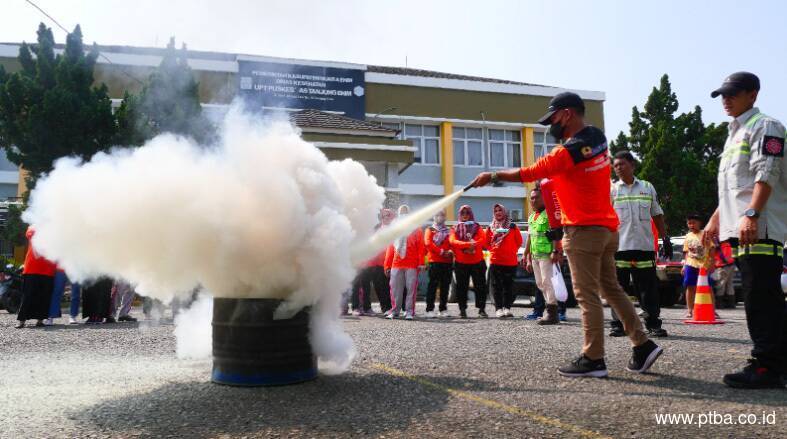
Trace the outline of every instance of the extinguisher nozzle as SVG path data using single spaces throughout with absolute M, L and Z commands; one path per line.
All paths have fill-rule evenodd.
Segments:
M 473 185 L 471 184 L 466 186 L 465 186 L 463 190 L 463 192 L 467 192 L 469 190 L 473 188 Z

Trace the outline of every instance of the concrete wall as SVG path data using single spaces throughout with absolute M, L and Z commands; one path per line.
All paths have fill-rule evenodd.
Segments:
M 480 112 L 484 112 L 486 121 L 522 123 L 535 123 L 544 114 L 550 97 L 433 88 L 399 85 L 367 83 L 366 94 L 366 112 L 374 114 L 396 106 L 396 111 L 387 111 L 387 115 L 400 115 L 471 120 L 482 120 Z M 603 110 L 603 102 L 586 100 L 586 116 L 589 123 L 603 129 L 604 125 Z

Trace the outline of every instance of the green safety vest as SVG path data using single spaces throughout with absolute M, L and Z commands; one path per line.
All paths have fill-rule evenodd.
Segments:
M 552 243 L 546 236 L 546 232 L 550 229 L 546 211 L 542 211 L 536 219 L 536 213 L 531 213 L 528 219 L 528 230 L 530 242 L 530 249 L 531 253 L 534 258 L 541 259 L 550 257 L 553 247 Z

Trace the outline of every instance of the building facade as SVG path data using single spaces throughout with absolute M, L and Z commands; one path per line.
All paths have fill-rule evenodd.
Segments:
M 332 159 L 353 158 L 362 162 L 389 194 L 388 203 L 393 206 L 404 203 L 416 208 L 463 188 L 480 172 L 532 164 L 556 143 L 536 121 L 543 113 L 551 96 L 568 89 L 517 82 L 413 69 L 309 60 L 299 60 L 190 50 L 185 54 L 199 84 L 200 99 L 207 114 L 219 118 L 236 97 L 244 99 L 251 107 L 292 113 L 290 118 L 302 131 L 305 139 L 312 142 Z M 164 49 L 117 46 L 102 46 L 94 77 L 108 86 L 110 95 L 118 104 L 125 92 L 136 93 L 141 87 L 139 79 L 144 80 L 161 61 Z M 504 204 L 519 222 L 526 218 L 528 207 L 525 186 L 508 184 L 470 190 L 447 212 L 449 220 L 454 219 L 459 205 L 470 204 L 481 222 L 490 222 L 494 203 Z M 573 90 L 585 98 L 588 122 L 603 129 L 604 92 Z M 18 44 L 0 44 L 0 63 L 9 71 L 17 70 Z M 19 175 L 0 160 L 0 195 L 12 192 Z

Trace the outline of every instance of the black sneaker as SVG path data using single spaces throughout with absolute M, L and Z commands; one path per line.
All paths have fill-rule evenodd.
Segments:
M 120 316 L 118 319 L 118 321 L 123 322 L 136 322 L 137 320 L 137 319 L 129 315 L 123 315 L 125 316 Z
M 460 318 L 463 319 L 467 319 L 467 315 L 466 310 L 462 309 L 461 311 L 460 309 Z
M 107 317 L 104 319 L 104 323 L 116 323 L 116 322 L 115 318 L 110 316 L 111 317 Z
M 652 340 L 649 340 L 640 346 L 635 346 L 632 350 L 634 351 L 626 369 L 632 372 L 642 373 L 646 372 L 663 352 L 662 348 L 655 344 Z
M 481 318 L 488 318 L 488 316 L 484 309 L 482 309 L 478 311 L 478 317 Z
M 733 388 L 750 389 L 784 388 L 785 384 L 780 374 L 766 367 L 764 367 L 756 360 L 750 358 L 748 365 L 740 372 L 725 375 L 723 381 L 726 385 Z
M 558 371 L 560 375 L 568 377 L 596 377 L 600 378 L 607 377 L 608 373 L 604 359 L 594 360 L 589 359 L 583 354 L 565 366 L 558 368 Z
M 609 333 L 609 336 L 614 337 L 623 337 L 626 335 L 623 328 L 619 327 L 613 326 Z
M 667 331 L 662 328 L 648 328 L 647 332 L 649 336 L 657 338 L 661 338 L 668 337 L 668 335 Z

